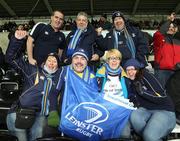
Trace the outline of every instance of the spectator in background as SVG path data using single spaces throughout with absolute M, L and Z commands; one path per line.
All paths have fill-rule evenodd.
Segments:
M 107 19 L 107 14 L 103 14 L 103 16 L 102 14 L 99 20 L 98 26 L 103 28 L 103 30 L 110 30 L 112 27 L 112 23 L 110 23 Z
M 5 62 L 5 57 L 1 47 L 0 48 L 0 68 L 4 68 Z
M 175 18 L 175 16 L 174 14 L 170 14 L 168 22 L 167 20 L 154 35 L 153 40 L 153 45 L 155 60 L 155 65 L 154 63 L 156 77 L 157 77 L 164 87 L 166 86 L 166 83 L 170 76 L 174 73 L 175 65 L 180 62 L 180 34 L 179 30 L 180 30 L 178 26 L 179 26 Z
M 120 11 L 117 11 L 112 14 L 113 28 L 106 36 L 104 39 L 102 35 L 101 36 L 102 28 L 98 28 L 97 30 L 98 34 L 102 39 L 100 40 L 102 43 L 104 49 L 109 50 L 114 48 L 119 50 L 122 54 L 122 65 L 123 65 L 125 61 L 131 58 L 135 58 L 138 59 L 141 63 L 146 64 L 145 55 L 148 54 L 148 44 L 146 39 L 143 35 L 141 31 L 137 28 L 133 26 L 131 26 Z
M 131 115 L 130 120 L 132 125 L 135 130 L 135 132 L 139 134 L 143 139 L 143 141 L 163 141 L 163 140 L 174 128 L 176 124 L 176 119 L 174 111 L 174 107 L 173 103 L 171 99 L 161 85 L 157 79 L 150 73 L 145 69 L 143 69 L 144 65 L 140 63 L 135 59 L 130 59 L 125 63 L 124 68 L 126 69 L 127 75 L 131 81 L 130 85 L 132 89 L 132 93 L 134 94 L 134 98 L 130 98 L 136 107 L 137 105 L 137 110 L 134 110 Z
M 65 38 L 64 34 L 60 31 L 61 26 L 62 27 L 64 19 L 64 16 L 62 12 L 57 10 L 53 12 L 51 16 L 51 20 L 50 24 L 38 23 L 34 26 L 29 35 L 27 41 L 27 51 L 29 63 L 33 65 L 37 64 L 38 66 L 42 64 L 42 63 L 49 53 L 53 52 L 57 52 L 59 57 L 60 58 L 61 58 L 62 52 L 65 47 L 66 47 Z
M 77 15 L 76 20 L 76 29 L 71 31 L 68 35 L 66 39 L 67 44 L 68 46 L 64 52 L 63 54 L 64 62 L 65 64 L 69 64 L 71 63 L 71 59 L 72 55 L 76 49 L 81 48 L 82 48 L 88 53 L 88 57 L 90 61 L 99 61 L 100 56 L 104 55 L 103 54 L 103 52 L 99 50 L 99 46 L 96 45 L 100 45 L 98 43 L 97 34 L 95 30 L 91 24 L 89 23 L 88 22 L 88 17 L 87 13 L 83 12 L 79 12 Z
M 167 16 L 167 20 L 160 26 L 160 30 L 162 34 L 166 34 L 167 30 L 168 31 L 170 23 L 174 21 L 175 19 L 176 21 L 176 13 L 174 11 L 172 12 Z

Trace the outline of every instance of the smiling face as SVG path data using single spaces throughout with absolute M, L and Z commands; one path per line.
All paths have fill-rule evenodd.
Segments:
M 125 24 L 124 19 L 121 17 L 115 17 L 114 22 L 115 29 L 120 30 L 122 30 L 124 28 Z
M 83 30 L 87 28 L 88 23 L 88 19 L 86 13 L 82 12 L 80 13 L 79 13 L 76 19 L 76 22 L 77 28 Z
M 120 62 L 120 58 L 114 55 L 111 55 L 108 59 L 107 63 L 108 63 L 110 68 L 114 70 L 117 70 L 115 69 L 119 68 L 121 60 Z
M 55 11 L 51 17 L 51 25 L 55 31 L 57 31 L 62 27 L 64 20 L 64 15 L 59 11 Z
M 137 68 L 136 70 L 134 66 L 129 66 L 126 68 L 126 72 L 129 79 L 134 80 L 136 76 L 137 70 Z
M 179 27 L 175 26 L 172 22 L 169 26 L 167 33 L 167 34 L 171 34 L 171 35 L 175 34 L 178 30 L 178 28 Z
M 58 63 L 56 57 L 52 56 L 48 56 L 47 61 L 46 59 L 45 65 L 49 71 L 50 72 L 55 72 L 58 68 Z
M 87 61 L 85 57 L 80 55 L 75 55 L 72 59 L 72 66 L 75 72 L 80 73 L 82 73 L 83 72 L 87 65 Z
M 106 60 L 110 68 L 114 70 L 118 69 L 120 66 L 122 56 L 120 52 L 118 52 L 120 51 L 116 49 L 112 49 L 108 51 L 106 55 Z

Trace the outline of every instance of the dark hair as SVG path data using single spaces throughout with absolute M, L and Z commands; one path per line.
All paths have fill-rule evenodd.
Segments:
M 107 14 L 102 14 L 101 16 L 105 18 L 106 20 L 107 18 Z
M 135 81 L 137 81 L 141 80 L 144 74 L 144 69 L 137 69 L 137 72 L 135 77 Z
M 49 56 L 52 56 L 56 58 L 58 65 L 58 69 L 60 66 L 60 60 L 58 54 L 53 52 L 54 53 L 49 53 L 46 57 L 43 63 L 42 62 L 42 67 L 44 65 L 47 60 Z
M 54 10 L 51 14 L 51 16 L 54 16 L 55 14 L 55 12 L 59 12 L 63 14 L 64 16 L 64 13 L 60 10 Z

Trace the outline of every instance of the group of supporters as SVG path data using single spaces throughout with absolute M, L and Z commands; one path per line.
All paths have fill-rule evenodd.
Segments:
M 22 75 L 23 79 L 23 91 L 18 100 L 14 102 L 7 116 L 7 125 L 9 132 L 13 135 L 17 136 L 19 141 L 33 141 L 50 133 L 58 132 L 79 140 L 104 140 L 114 138 L 131 138 L 131 132 L 133 131 L 141 137 L 145 141 L 161 141 L 174 129 L 176 122 L 176 116 L 173 102 L 169 96 L 165 88 L 153 74 L 149 73 L 146 69 L 147 63 L 146 56 L 149 53 L 148 42 L 144 34 L 136 27 L 131 26 L 122 13 L 118 10 L 112 14 L 113 27 L 104 38 L 101 34 L 103 28 L 94 29 L 88 22 L 88 15 L 84 12 L 78 12 L 76 19 L 76 29 L 70 32 L 66 38 L 63 33 L 59 30 L 63 24 L 64 16 L 61 11 L 54 11 L 51 17 L 51 21 L 49 24 L 37 23 L 33 28 L 29 34 L 23 30 L 17 30 L 11 38 L 6 52 L 5 59 L 8 64 Z M 35 110 L 35 119 L 30 127 L 23 126 L 18 123 L 19 111 Z M 174 21 L 168 22 L 168 30 L 164 34 L 160 31 L 154 35 L 161 34 L 163 43 L 166 41 L 166 37 L 171 40 L 168 46 L 172 42 L 178 44 L 174 48 L 180 47 L 179 43 L 174 36 L 178 30 L 177 26 L 172 28 L 177 28 L 175 32 L 170 32 L 172 23 L 174 27 Z M 174 58 L 172 70 L 174 72 L 174 67 L 180 60 L 180 51 L 178 48 Z M 24 58 L 24 43 L 26 45 L 28 60 Z M 105 54 L 105 63 L 100 65 L 100 58 Z M 155 43 L 160 49 L 162 44 Z

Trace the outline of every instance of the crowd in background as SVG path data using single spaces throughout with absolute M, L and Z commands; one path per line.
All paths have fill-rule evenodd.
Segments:
M 130 20 L 130 22 L 141 29 L 150 30 L 156 30 L 161 24 L 165 22 L 165 20 L 158 21 L 156 20 L 140 20 L 138 21 Z M 110 21 L 109 19 L 108 19 L 106 14 L 102 14 L 99 19 L 93 19 L 93 18 L 88 21 L 96 28 L 100 26 L 102 22 L 107 21 L 110 23 L 111 23 L 110 25 L 112 25 L 111 19 Z M 16 22 L 8 21 L 10 22 L 7 22 L 2 25 L 0 25 L 0 32 L 5 31 L 10 32 L 15 29 L 16 29 L 18 25 L 19 26 Z M 64 21 L 64 24 L 62 28 L 64 30 L 72 30 L 75 26 L 75 20 L 73 20 L 70 16 L 68 19 Z M 24 29 L 28 30 L 33 29 L 31 28 L 35 25 L 35 21 L 33 19 L 28 22 L 29 23 L 25 23 L 19 24 L 21 25 L 25 28 Z M 110 29 L 109 27 L 108 29 Z

